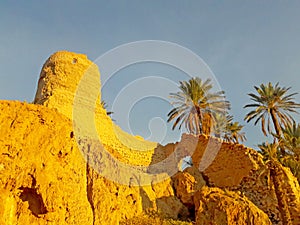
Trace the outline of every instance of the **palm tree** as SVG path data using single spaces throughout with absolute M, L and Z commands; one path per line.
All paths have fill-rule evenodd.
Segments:
M 210 134 L 207 132 L 210 132 L 215 113 L 225 113 L 229 108 L 229 102 L 225 100 L 224 91 L 212 92 L 212 86 L 210 78 L 203 82 L 200 78 L 196 77 L 186 81 L 181 81 L 179 87 L 180 91 L 176 93 L 171 93 L 169 96 L 175 100 L 172 104 L 174 107 L 168 114 L 168 122 L 175 120 L 172 129 L 174 129 L 178 124 L 180 130 L 184 123 L 186 129 L 193 134 Z
M 247 140 L 244 132 L 240 131 L 242 130 L 244 126 L 239 124 L 238 122 L 233 122 L 233 116 L 232 116 L 228 114 L 225 115 L 221 114 L 216 114 L 214 118 L 215 118 L 214 122 L 213 131 L 214 135 L 219 138 L 222 138 L 226 141 L 234 143 L 239 143 L 240 140 L 242 142 Z
M 281 139 L 280 142 L 284 147 L 285 148 L 292 152 L 294 157 L 298 160 L 300 160 L 300 124 L 297 125 L 294 121 L 293 124 L 286 127 L 282 128 L 282 132 L 283 134 Z
M 244 119 L 248 122 L 255 118 L 257 120 L 253 123 L 256 125 L 260 120 L 263 134 L 267 137 L 267 133 L 274 134 L 274 131 L 271 127 L 271 120 L 272 120 L 276 135 L 280 137 L 282 132 L 281 127 L 285 127 L 289 125 L 294 121 L 292 117 L 289 113 L 297 113 L 296 109 L 300 107 L 300 104 L 294 102 L 292 97 L 298 93 L 286 94 L 291 89 L 284 87 L 280 87 L 278 82 L 274 87 L 270 82 L 266 85 L 262 84 L 258 87 L 254 86 L 257 92 L 257 94 L 252 93 L 248 94 L 255 103 L 245 105 L 244 108 L 255 107 L 255 109 L 247 114 Z
M 239 124 L 238 122 L 231 122 L 227 125 L 226 130 L 226 132 L 224 138 L 227 141 L 235 143 L 239 143 L 239 139 L 242 143 L 243 142 L 247 140 L 244 132 L 240 131 L 242 130 L 244 126 Z
M 292 224 L 291 215 L 290 215 L 288 199 L 287 198 L 287 194 L 285 189 L 282 184 L 283 184 L 283 180 L 281 179 L 285 176 L 285 172 L 284 169 L 282 165 L 279 161 L 278 159 L 279 155 L 279 143 L 276 142 L 271 144 L 265 143 L 259 146 L 264 156 L 266 167 L 267 165 L 267 170 L 269 171 L 268 176 L 268 180 L 270 179 L 272 182 L 274 186 L 274 190 L 277 198 L 278 206 L 283 224 L 287 224 L 288 225 Z M 268 184 L 269 186 L 269 181 Z
M 280 153 L 279 149 L 279 145 L 276 141 L 276 143 L 271 143 L 265 142 L 257 146 L 261 149 L 260 150 L 262 155 L 263 155 L 264 159 L 266 162 L 270 160 L 274 160 L 278 161 Z
M 280 159 L 280 161 L 284 166 L 289 168 L 294 176 L 296 177 L 300 185 L 300 163 L 299 159 L 297 160 L 294 156 L 290 155 L 288 155 L 284 156 L 284 157 Z
M 214 116 L 215 120 L 213 126 L 213 132 L 215 136 L 215 137 L 222 138 L 223 138 L 226 132 L 229 123 L 230 124 L 232 122 L 233 118 L 234 117 L 228 114 L 228 112 L 225 116 L 225 114 L 220 114 L 218 113 Z
M 286 155 L 280 159 L 280 161 L 284 166 L 289 167 L 294 176 L 297 177 L 299 183 L 300 181 L 300 124 L 296 125 L 296 123 L 294 123 L 286 128 L 282 128 L 282 132 L 283 134 L 281 138 L 279 143 L 282 149 L 283 148 L 284 148 L 288 150 Z

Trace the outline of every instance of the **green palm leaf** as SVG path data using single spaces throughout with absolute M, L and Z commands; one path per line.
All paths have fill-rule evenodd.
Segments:
M 296 109 L 300 108 L 300 104 L 294 102 L 294 96 L 298 93 L 294 93 L 288 94 L 287 92 L 292 88 L 280 87 L 278 82 L 274 85 L 270 82 L 267 84 L 262 84 L 259 86 L 254 86 L 257 94 L 249 93 L 250 99 L 255 103 L 245 105 L 244 108 L 256 108 L 247 114 L 244 119 L 246 122 L 250 122 L 252 119 L 256 118 L 254 125 L 256 125 L 260 121 L 263 134 L 266 136 L 269 134 L 275 133 L 279 136 L 281 136 L 282 131 L 281 127 L 285 127 L 291 124 L 294 120 L 290 113 L 297 113 Z
M 224 91 L 212 92 L 213 86 L 210 79 L 208 79 L 203 82 L 198 76 L 187 81 L 179 81 L 179 92 L 170 94 L 170 98 L 174 100 L 172 104 L 174 108 L 168 113 L 168 122 L 175 121 L 171 129 L 175 129 L 177 126 L 180 130 L 184 123 L 186 129 L 193 134 L 201 134 L 205 131 L 209 131 L 211 130 L 210 126 L 212 126 L 212 121 L 214 121 L 214 115 L 217 113 L 224 113 L 228 110 L 230 106 L 229 102 L 225 100 Z M 210 114 L 211 122 L 204 123 L 204 114 Z

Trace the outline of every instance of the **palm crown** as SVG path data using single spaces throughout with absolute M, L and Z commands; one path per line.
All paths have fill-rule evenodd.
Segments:
M 293 123 L 293 124 L 282 129 L 283 135 L 282 139 L 281 140 L 281 144 L 283 144 L 285 148 L 286 148 L 294 154 L 297 159 L 300 159 L 300 124 L 296 125 L 296 123 Z
M 242 130 L 244 126 L 239 124 L 238 122 L 230 122 L 226 127 L 226 132 L 224 138 L 226 140 L 230 142 L 237 143 L 239 143 L 239 141 L 243 142 L 247 140 L 244 132 L 240 131 Z
M 215 136 L 219 138 L 223 138 L 225 135 L 229 124 L 232 123 L 234 117 L 228 114 L 224 115 L 225 114 L 217 114 L 214 116 L 215 120 L 213 126 L 213 132 Z
M 246 105 L 245 104 L 244 108 L 253 107 L 256 109 L 248 113 L 244 119 L 249 123 L 252 119 L 256 119 L 254 123 L 256 125 L 260 120 L 263 134 L 267 137 L 267 133 L 272 134 L 275 128 L 276 135 L 281 135 L 281 127 L 284 126 L 285 127 L 289 125 L 294 121 L 290 113 L 296 113 L 296 109 L 300 107 L 300 104 L 295 103 L 292 97 L 298 93 L 286 94 L 291 88 L 280 87 L 278 82 L 274 87 L 270 82 L 266 85 L 262 84 L 259 87 L 255 86 L 257 94 L 252 93 L 248 94 L 255 103 Z M 272 119 L 274 129 L 272 129 L 271 121 Z
M 212 92 L 212 86 L 210 78 L 203 82 L 200 78 L 196 77 L 189 80 L 180 82 L 180 86 L 179 87 L 180 91 L 176 93 L 171 93 L 170 97 L 176 101 L 172 102 L 174 107 L 168 114 L 168 122 L 175 120 L 172 129 L 174 129 L 178 124 L 180 129 L 184 123 L 184 125 L 189 132 L 193 134 L 203 134 L 201 133 L 209 134 L 212 125 L 212 121 L 214 121 L 214 115 L 217 113 L 225 113 L 229 108 L 229 102 L 225 100 L 224 91 Z

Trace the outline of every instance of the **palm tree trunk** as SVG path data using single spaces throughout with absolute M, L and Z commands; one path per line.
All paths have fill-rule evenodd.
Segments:
M 202 113 L 199 106 L 195 106 L 196 110 L 199 120 L 198 129 L 199 127 L 199 134 L 202 134 L 203 132 L 202 126 L 203 124 L 203 118 Z
M 282 172 L 281 165 L 277 165 L 280 163 L 273 160 L 269 163 L 271 164 L 270 173 L 272 181 L 274 185 L 275 193 L 277 198 L 279 210 L 280 212 L 282 221 L 284 225 L 292 225 L 292 223 L 291 216 L 289 211 L 288 204 L 286 197 L 287 197 L 285 190 L 282 186 L 281 182 L 282 182 L 281 178 L 282 178 L 281 174 Z
M 272 119 L 275 129 L 277 135 L 280 136 L 281 136 L 281 128 L 277 119 L 276 114 L 273 109 L 270 109 L 270 112 Z
M 271 116 L 275 129 L 277 136 L 278 136 L 277 138 L 278 142 L 281 137 L 281 128 L 279 124 L 278 119 L 277 119 L 275 111 L 272 109 L 270 109 L 270 112 Z M 282 156 L 284 156 L 285 155 L 285 151 L 283 147 L 281 146 L 280 148 Z
M 200 131 L 201 127 L 200 128 L 201 123 L 200 125 L 199 115 L 197 115 L 199 114 L 195 115 L 195 121 L 196 125 L 195 123 L 196 127 L 196 134 L 199 135 L 201 134 L 201 129 Z
M 206 135 L 210 135 L 211 132 L 212 120 L 211 114 L 207 112 L 207 114 L 206 112 L 203 116 L 202 129 L 204 134 Z

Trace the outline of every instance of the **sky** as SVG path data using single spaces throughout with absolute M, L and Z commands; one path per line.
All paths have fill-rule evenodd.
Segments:
M 251 101 L 247 93 L 254 92 L 254 85 L 270 82 L 274 83 L 279 82 L 281 86 L 290 87 L 292 92 L 300 92 L 300 1 L 176 1 L 55 1 L 27 1 L 0 1 L 0 99 L 17 100 L 31 102 L 34 98 L 39 74 L 43 64 L 50 55 L 59 50 L 66 50 L 86 54 L 90 60 L 95 61 L 112 49 L 128 43 L 146 40 L 162 41 L 175 44 L 191 51 L 203 60 L 202 69 L 206 66 L 210 69 L 219 88 L 225 91 L 227 100 L 231 102 L 231 113 L 237 121 L 244 125 L 247 138 L 246 145 L 253 148 L 266 139 L 262 134 L 259 126 L 254 127 L 252 123 L 247 124 L 243 119 L 249 110 L 242 108 Z M 167 91 L 177 92 L 176 85 L 181 80 L 187 80 L 189 76 L 179 69 L 162 63 L 152 62 L 131 64 L 112 74 L 102 89 L 102 97 L 114 112 L 112 116 L 116 123 L 129 132 L 163 144 L 180 140 L 180 130 L 171 131 L 171 124 L 166 123 L 167 114 L 171 109 L 170 100 L 166 99 Z M 127 93 L 140 100 L 128 106 Z M 201 68 L 194 76 L 202 77 Z M 300 95 L 296 95 L 296 101 L 300 102 Z M 104 69 L 100 67 L 101 77 L 108 74 L 101 74 Z M 146 94 L 150 86 L 153 92 Z M 299 116 L 294 117 L 299 121 Z

